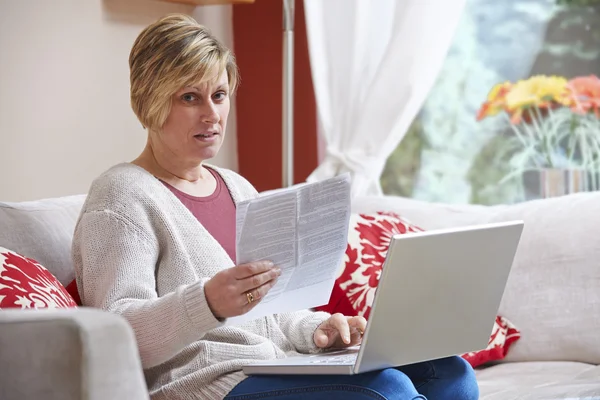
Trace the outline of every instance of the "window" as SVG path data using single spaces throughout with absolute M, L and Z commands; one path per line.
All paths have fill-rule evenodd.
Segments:
M 507 181 L 502 178 L 511 172 L 504 149 L 510 134 L 499 119 L 493 118 L 478 122 L 475 115 L 493 86 L 504 81 L 515 81 L 539 74 L 563 76 L 567 78 L 600 74 L 600 0 L 500 0 L 468 0 L 462 18 L 440 74 L 425 103 L 403 140 L 389 158 L 381 178 L 384 193 L 434 201 L 486 204 L 510 203 L 525 200 L 523 187 L 527 185 L 522 176 Z

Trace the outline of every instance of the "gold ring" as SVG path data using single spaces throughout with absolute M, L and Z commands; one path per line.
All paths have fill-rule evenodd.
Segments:
M 252 293 L 251 292 L 247 292 L 246 295 L 247 296 L 247 300 L 248 304 L 251 304 L 255 299 Z

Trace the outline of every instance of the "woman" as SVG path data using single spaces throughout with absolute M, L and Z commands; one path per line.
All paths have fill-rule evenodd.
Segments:
M 245 376 L 240 369 L 248 362 L 359 344 L 366 322 L 364 318 L 307 311 L 269 316 L 238 326 L 227 325 L 227 318 L 243 314 L 257 305 L 277 280 L 281 270 L 265 260 L 235 266 L 235 205 L 240 201 L 257 196 L 257 192 L 248 182 L 233 172 L 203 163 L 216 156 L 224 139 L 231 95 L 236 90 L 238 75 L 233 55 L 204 28 L 188 16 L 172 15 L 161 19 L 144 30 L 135 41 L 130 56 L 132 109 L 148 132 L 147 146 L 134 161 L 113 166 L 93 182 L 75 230 L 73 252 L 79 290 L 84 305 L 101 308 L 127 318 L 135 333 L 147 382 L 152 399 L 252 399 L 256 392 L 260 398 L 296 399 L 300 398 L 391 399 L 477 399 L 478 391 L 473 372 L 461 358 L 453 358 L 353 376 Z

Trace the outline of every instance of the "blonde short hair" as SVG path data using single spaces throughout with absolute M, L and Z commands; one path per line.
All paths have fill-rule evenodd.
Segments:
M 207 28 L 199 24 L 190 16 L 179 14 L 165 16 L 144 29 L 137 38 L 132 48 L 129 59 L 131 94 L 131 103 L 133 110 L 144 127 L 151 130 L 160 131 L 170 113 L 172 96 L 183 87 L 210 79 L 215 78 L 215 73 L 221 74 L 223 70 L 227 70 L 230 92 L 234 92 L 238 84 L 238 71 L 233 54 L 211 34 Z

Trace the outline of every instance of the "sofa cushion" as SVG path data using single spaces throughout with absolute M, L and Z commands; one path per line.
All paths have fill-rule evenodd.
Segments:
M 575 362 L 520 362 L 516 363 L 504 363 L 477 370 L 476 374 L 480 390 L 480 400 L 592 400 L 600 398 L 600 367 L 588 364 Z
M 600 263 L 600 193 L 582 193 L 562 197 L 527 202 L 510 206 L 496 212 L 490 222 L 520 219 L 525 221 L 524 229 L 500 308 L 498 313 L 509 318 L 521 331 L 522 339 L 515 343 L 505 361 L 576 361 L 600 365 Z
M 45 268 L 34 260 L 27 258 L 8 249 L 0 247 L 0 309 L 14 308 L 27 309 L 54 308 L 67 308 L 76 307 L 76 304 L 60 282 Z
M 71 245 L 75 224 L 86 195 L 78 195 L 59 198 L 17 203 L 0 202 L 0 245 L 25 256 L 36 260 L 46 267 L 63 285 L 68 285 L 74 278 L 74 271 L 71 256 Z

